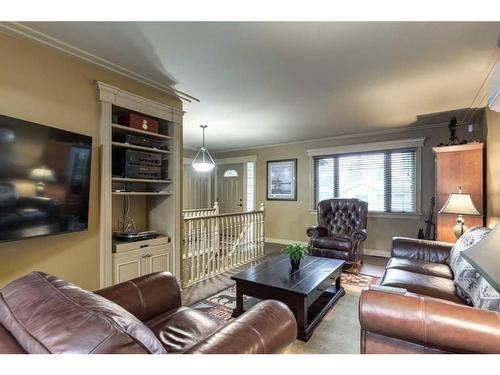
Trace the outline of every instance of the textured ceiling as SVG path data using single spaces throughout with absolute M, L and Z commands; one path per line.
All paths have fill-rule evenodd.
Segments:
M 141 74 L 162 84 L 172 85 L 201 99 L 201 103 L 186 103 L 184 140 L 187 147 L 197 147 L 201 137 L 200 124 L 207 124 L 207 144 L 211 151 L 302 140 L 401 127 L 414 124 L 418 116 L 468 107 L 496 57 L 500 23 L 195 23 L 50 23 L 23 23 L 48 35 Z

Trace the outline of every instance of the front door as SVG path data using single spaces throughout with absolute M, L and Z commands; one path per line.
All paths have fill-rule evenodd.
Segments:
M 219 204 L 219 209 L 221 213 L 243 212 L 244 208 L 243 186 L 244 180 L 244 163 L 221 165 L 217 167 L 217 197 Z

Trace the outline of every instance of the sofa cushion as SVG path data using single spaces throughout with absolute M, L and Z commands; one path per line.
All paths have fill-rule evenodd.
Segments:
M 456 294 L 454 281 L 450 279 L 441 277 L 427 275 L 419 273 L 398 269 L 386 269 L 385 273 L 380 281 L 379 285 L 404 288 L 411 292 L 436 298 L 439 298 L 462 304 L 466 304 L 467 303 Z
M 453 274 L 450 267 L 446 264 L 429 262 L 422 261 L 414 259 L 392 257 L 389 261 L 386 267 L 388 269 L 398 269 L 426 275 L 446 278 L 452 280 L 453 278 Z
M 116 304 L 102 297 L 57 278 L 40 272 L 33 272 L 8 284 L 0 293 L 0 322 L 28 353 L 165 353 L 163 346 L 149 329 L 132 315 Z
M 500 311 L 500 293 L 494 289 L 491 285 L 476 269 L 472 264 L 462 257 L 462 252 L 478 242 L 491 232 L 491 228 L 477 226 L 470 229 L 461 236 L 452 250 L 450 257 L 450 265 L 454 268 L 456 286 L 458 295 L 469 303 L 478 308 L 496 311 Z
M 188 350 L 194 345 L 206 338 L 218 330 L 226 324 L 224 321 L 215 318 L 198 310 L 187 307 L 179 307 L 161 315 L 145 323 L 160 340 L 167 352 L 172 353 L 182 353 Z
M 313 246 L 317 248 L 334 249 L 342 251 L 350 251 L 352 244 L 352 240 L 348 239 L 333 237 L 320 237 L 312 240 Z

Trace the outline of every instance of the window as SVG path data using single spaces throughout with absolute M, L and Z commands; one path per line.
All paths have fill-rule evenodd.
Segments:
M 367 201 L 370 212 L 400 213 L 417 213 L 417 175 L 416 168 L 417 148 L 408 148 L 406 149 L 394 149 L 382 151 L 372 151 L 324 156 L 314 156 L 314 201 L 315 207 L 319 201 L 333 197 L 358 198 Z
M 254 209 L 254 186 L 255 182 L 254 177 L 254 171 L 255 163 L 253 162 L 248 162 L 246 163 L 247 173 L 247 185 L 246 189 L 247 201 L 247 211 L 253 211 Z
M 223 177 L 238 177 L 238 172 L 234 169 L 229 169 L 225 171 L 224 172 Z

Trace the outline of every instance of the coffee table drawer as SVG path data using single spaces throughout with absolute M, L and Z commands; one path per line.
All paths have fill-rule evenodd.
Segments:
M 308 305 L 310 305 L 314 303 L 335 281 L 335 279 L 334 275 L 332 275 L 327 278 L 319 285 L 317 286 L 315 290 L 310 293 L 307 297 Z

